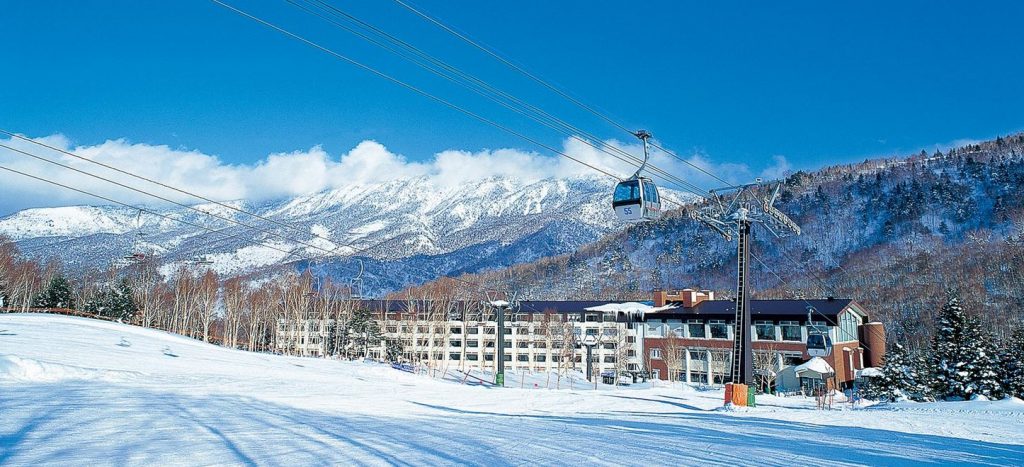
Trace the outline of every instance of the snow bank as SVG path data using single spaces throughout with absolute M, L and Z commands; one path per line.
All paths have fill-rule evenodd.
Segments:
M 0 381 L 25 382 L 37 382 L 50 383 L 68 380 L 99 380 L 111 382 L 121 382 L 128 381 L 132 375 L 131 373 L 83 368 L 55 363 L 41 361 L 9 355 L 0 355 Z
M 774 465 L 904 465 L 909 464 L 1014 465 L 1024 458 L 1024 403 L 1015 400 L 925 404 L 889 404 L 869 409 L 819 411 L 811 398 L 759 396 L 755 409 L 722 410 L 723 390 L 694 390 L 678 383 L 640 384 L 628 387 L 594 386 L 577 373 L 569 383 L 564 376 L 559 390 L 547 373 L 507 373 L 507 388 L 495 388 L 490 372 L 465 374 L 422 371 L 418 374 L 379 364 L 259 354 L 227 349 L 149 329 L 63 316 L 0 314 L 0 459 L 0 463 L 15 465 L 477 465 L 529 464 L 544 465 L 733 465 L 757 462 Z

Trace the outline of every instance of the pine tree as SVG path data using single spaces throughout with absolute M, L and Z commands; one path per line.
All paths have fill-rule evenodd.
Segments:
M 1011 396 L 1024 399 L 1024 325 L 1020 325 L 1014 330 L 1011 336 L 1003 345 L 1003 351 L 1000 357 L 1002 374 L 1001 379 L 1005 393 Z
M 974 346 L 970 347 L 967 355 L 970 361 L 968 368 L 970 378 L 976 394 L 982 395 L 994 399 L 1002 398 L 1004 394 L 1000 371 L 1000 356 L 992 335 L 986 331 L 980 320 L 974 317 L 968 317 L 966 334 L 969 342 L 974 342 Z
M 60 308 L 75 309 L 75 302 L 69 282 L 62 275 L 56 275 L 51 279 L 47 289 L 35 297 L 32 306 L 38 308 Z
M 95 295 L 89 298 L 84 305 L 84 311 L 101 316 L 108 317 L 121 321 L 130 321 L 135 315 L 137 308 L 130 284 L 127 279 L 123 279 L 116 287 L 107 286 L 98 291 Z
M 979 320 L 966 315 L 955 292 L 949 291 L 946 305 L 942 308 L 936 334 L 933 339 L 933 354 L 934 388 L 937 396 L 951 400 L 967 400 L 978 394 L 996 398 L 1002 393 L 996 366 L 997 356 L 990 337 L 986 335 Z
M 905 391 L 913 385 L 916 378 L 909 361 L 906 349 L 901 344 L 897 344 L 885 354 L 883 365 L 881 369 L 882 375 L 872 380 L 865 390 L 864 396 L 870 399 L 889 401 L 895 401 L 904 395 Z
M 358 309 L 353 314 L 352 318 L 349 323 L 349 330 L 352 335 L 352 341 L 354 345 L 359 351 L 360 355 L 364 357 L 368 355 L 367 351 L 369 346 L 379 343 L 383 337 L 378 323 L 374 320 L 371 312 L 367 309 Z
M 970 384 L 964 347 L 964 329 L 966 325 L 966 318 L 956 293 L 949 291 L 947 301 L 941 310 L 936 334 L 933 339 L 933 366 L 935 381 L 935 391 L 939 397 L 967 399 L 971 394 L 969 388 Z

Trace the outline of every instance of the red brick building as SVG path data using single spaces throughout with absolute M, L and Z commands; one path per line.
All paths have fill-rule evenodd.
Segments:
M 852 299 L 827 298 L 802 300 L 754 300 L 750 303 L 755 371 L 761 385 L 784 391 L 796 391 L 803 387 L 824 383 L 829 378 L 797 367 L 811 358 L 807 353 L 807 337 L 810 332 L 827 332 L 833 344 L 832 355 L 823 358 L 834 371 L 834 383 L 844 387 L 852 385 L 857 369 L 880 366 L 885 348 L 884 328 L 881 323 L 871 323 L 866 310 Z M 654 306 L 674 305 L 676 308 L 645 314 L 637 329 L 638 339 L 642 339 L 646 366 L 654 377 L 696 383 L 724 383 L 731 379 L 731 353 L 735 312 L 734 302 L 730 300 L 714 300 L 714 292 L 687 289 L 673 292 L 659 291 L 654 292 Z M 815 308 L 809 323 L 808 306 Z

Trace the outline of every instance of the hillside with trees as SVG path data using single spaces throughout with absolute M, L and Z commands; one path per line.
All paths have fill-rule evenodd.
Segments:
M 751 268 L 755 296 L 762 298 L 829 296 L 854 298 L 887 326 L 890 336 L 913 349 L 928 345 L 947 287 L 958 290 L 965 310 L 1003 338 L 1023 315 L 1024 286 L 1024 133 L 932 153 L 924 151 L 905 158 L 879 159 L 789 174 L 784 180 L 777 206 L 801 225 L 803 234 L 777 240 L 756 227 Z M 652 289 L 694 287 L 716 290 L 721 298 L 732 297 L 735 278 L 735 246 L 689 218 L 686 207 L 669 214 L 659 222 L 636 225 L 567 254 L 483 274 L 462 276 L 463 286 L 469 294 L 473 284 L 518 292 L 520 297 L 532 299 L 649 299 Z

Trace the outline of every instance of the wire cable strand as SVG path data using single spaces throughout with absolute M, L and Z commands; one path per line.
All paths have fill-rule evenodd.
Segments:
M 436 17 L 432 16 L 402 0 L 392 0 L 396 3 L 470 45 L 476 48 L 562 97 L 584 110 L 594 115 L 615 127 L 633 135 L 633 130 L 578 99 L 560 88 L 539 77 L 489 48 L 459 32 Z M 706 169 L 695 164 L 656 144 L 651 145 L 656 148 L 699 171 L 727 185 L 731 183 Z
M 290 4 L 301 10 L 402 58 L 433 74 L 471 91 L 501 106 L 617 159 L 629 165 L 638 166 L 642 164 L 641 159 L 562 119 L 440 59 L 374 25 L 368 23 L 323 0 L 285 0 Z M 652 164 L 648 164 L 652 171 L 668 181 L 699 197 L 703 197 L 707 190 L 680 178 Z M 390 45 L 323 15 L 320 10 L 329 15 L 347 20 L 387 41 Z

